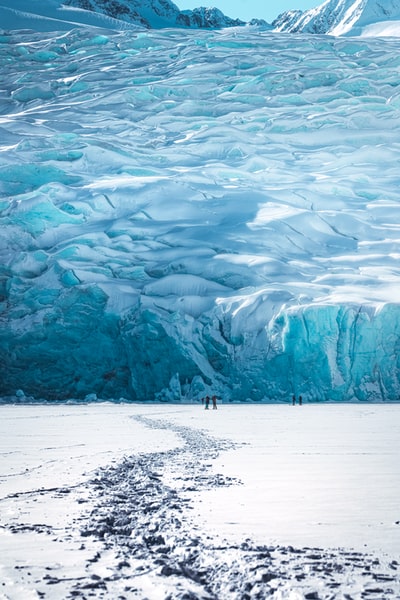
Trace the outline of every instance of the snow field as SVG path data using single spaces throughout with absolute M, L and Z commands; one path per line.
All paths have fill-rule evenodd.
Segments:
M 216 411 L 205 411 L 201 405 L 114 405 L 99 403 L 84 405 L 1 406 L 1 507 L 3 518 L 0 533 L 0 598 L 18 600 L 43 594 L 50 599 L 71 593 L 81 598 L 91 589 L 97 596 L 110 599 L 127 593 L 132 598 L 184 598 L 188 592 L 207 599 L 271 596 L 274 600 L 301 598 L 343 598 L 346 593 L 356 600 L 396 598 L 400 592 L 399 563 L 400 559 L 398 445 L 400 418 L 398 405 L 245 406 L 221 404 Z

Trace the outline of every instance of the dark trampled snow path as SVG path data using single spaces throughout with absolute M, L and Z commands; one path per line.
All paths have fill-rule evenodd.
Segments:
M 396 556 L 351 551 L 347 540 L 343 538 L 343 548 L 297 547 L 272 542 L 270 537 L 263 543 L 241 536 L 225 538 L 223 525 L 213 534 L 198 521 L 198 507 L 203 501 L 205 516 L 213 507 L 206 498 L 209 490 L 231 486 L 232 491 L 243 485 L 239 480 L 216 472 L 216 464 L 225 451 L 239 450 L 235 442 L 222 436 L 234 411 L 222 406 L 214 415 L 197 407 L 165 408 L 100 407 L 34 408 L 29 418 L 16 408 L 4 409 L 3 422 L 14 415 L 14 441 L 7 452 L 7 440 L 1 444 L 3 466 L 0 480 L 9 492 L 1 495 L 0 560 L 0 599 L 23 600 L 42 598 L 128 600 L 245 600 L 271 598 L 275 600 L 380 600 L 400 598 L 399 562 Z M 74 459 L 74 446 L 66 446 L 60 429 L 52 451 L 40 422 L 41 411 L 51 423 L 58 411 L 63 424 L 79 424 L 88 435 L 90 422 L 93 430 L 82 452 L 79 473 L 89 466 L 88 458 L 93 449 L 97 412 L 105 426 L 98 431 L 103 437 L 102 453 L 106 448 L 106 432 L 118 418 L 115 414 L 125 415 L 124 424 L 119 422 L 120 446 L 131 450 L 109 456 L 106 462 L 99 460 L 84 479 L 68 474 L 68 467 Z M 34 423 L 43 442 L 36 450 L 33 431 L 29 452 L 40 459 L 48 451 L 67 453 L 55 463 L 54 485 L 41 485 L 40 465 L 20 474 L 17 439 L 23 422 Z M 286 407 L 281 407 L 280 414 L 289 431 L 292 427 Z M 77 452 L 81 446 L 76 431 L 71 427 L 67 436 L 76 442 Z M 164 441 L 164 445 L 151 448 L 152 438 Z M 217 436 L 206 431 L 213 425 L 221 430 Z M 49 459 L 44 469 L 51 474 L 52 464 Z M 267 418 L 274 421 L 274 412 L 270 407 Z M 310 409 L 307 418 L 312 419 L 314 410 Z M 272 453 L 269 460 L 277 460 Z
M 158 452 L 129 456 L 117 464 L 99 469 L 87 484 L 82 485 L 76 500 L 93 508 L 74 519 L 74 524 L 66 524 L 63 534 L 58 533 L 60 538 L 81 537 L 81 543 L 77 552 L 81 552 L 84 566 L 79 576 L 65 576 L 51 568 L 44 568 L 41 578 L 36 577 L 35 588 L 38 597 L 59 597 L 74 598 L 128 598 L 156 600 L 160 598 L 172 600 L 219 599 L 245 600 L 255 598 L 294 599 L 379 599 L 400 597 L 399 564 L 394 560 L 385 565 L 373 556 L 350 551 L 258 545 L 247 539 L 235 545 L 201 531 L 191 515 L 192 498 L 198 491 L 241 483 L 213 472 L 212 462 L 222 451 L 233 448 L 233 442 L 212 437 L 196 429 L 138 415 L 135 419 L 151 428 L 172 430 L 183 442 L 179 448 Z M 54 534 L 45 524 L 33 526 L 37 534 L 46 536 Z M 47 491 L 51 495 L 64 493 L 62 489 Z

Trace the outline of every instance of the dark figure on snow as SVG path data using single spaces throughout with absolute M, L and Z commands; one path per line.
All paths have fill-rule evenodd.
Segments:
M 299 405 L 302 405 L 302 397 L 300 394 L 299 399 Z
M 217 399 L 216 395 L 213 395 L 212 398 L 213 409 L 217 409 Z
M 296 403 L 296 398 L 294 394 L 292 397 L 292 405 L 295 405 Z
M 205 399 L 205 409 L 207 410 L 209 409 L 209 405 L 210 399 L 208 395 L 207 395 Z

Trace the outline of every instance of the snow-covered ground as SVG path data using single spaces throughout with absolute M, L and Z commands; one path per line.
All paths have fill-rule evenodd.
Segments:
M 381 21 L 383 22 L 375 23 L 363 27 L 360 33 L 361 37 L 400 37 L 400 21 Z
M 0 598 L 16 600 L 39 598 L 172 598 L 272 598 L 278 600 L 365 598 L 377 600 L 400 597 L 400 483 L 399 466 L 400 405 L 220 405 L 217 410 L 205 411 L 201 404 L 184 405 L 99 403 L 84 405 L 0 405 L 0 514 Z

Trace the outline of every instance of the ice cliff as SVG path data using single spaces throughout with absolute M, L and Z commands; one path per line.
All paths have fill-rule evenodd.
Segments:
M 82 28 L 63 33 L 3 32 L 0 37 L 2 83 L 0 97 L 0 395 L 13 395 L 19 389 L 36 398 L 59 399 L 86 397 L 175 400 L 196 399 L 211 389 L 226 400 L 287 401 L 294 392 L 311 401 L 398 400 L 400 395 L 399 354 L 400 347 L 399 262 L 400 253 L 399 166 L 400 93 L 398 88 L 399 46 L 392 41 L 273 34 L 245 28 L 217 32 L 173 30 L 108 32 Z

